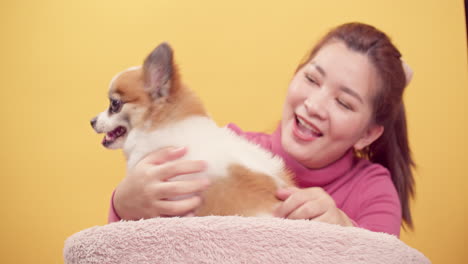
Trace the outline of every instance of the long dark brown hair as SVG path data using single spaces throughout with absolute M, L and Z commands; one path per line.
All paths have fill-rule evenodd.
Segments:
M 401 59 L 401 54 L 386 34 L 372 26 L 360 23 L 347 23 L 333 29 L 321 39 L 298 68 L 298 70 L 311 60 L 323 46 L 333 41 L 342 41 L 350 49 L 366 55 L 377 70 L 380 80 L 380 84 L 374 97 L 373 104 L 373 121 L 384 127 L 384 132 L 375 142 L 360 152 L 359 156 L 364 157 L 387 168 L 390 172 L 401 202 L 403 222 L 412 229 L 413 225 L 410 209 L 410 200 L 414 195 L 414 181 L 412 169 L 415 165 L 412 159 L 408 138 L 405 109 L 402 97 L 407 82 Z

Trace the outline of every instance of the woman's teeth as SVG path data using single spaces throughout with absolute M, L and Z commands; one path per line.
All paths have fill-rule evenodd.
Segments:
M 299 127 L 303 130 L 306 130 L 303 132 L 307 132 L 317 137 L 322 136 L 322 133 L 318 131 L 314 128 L 308 124 L 303 120 L 301 118 L 297 118 Z

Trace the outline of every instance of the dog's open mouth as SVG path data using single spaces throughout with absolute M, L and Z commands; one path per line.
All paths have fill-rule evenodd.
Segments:
M 110 132 L 106 133 L 106 134 L 102 142 L 102 144 L 106 147 L 110 146 L 113 143 L 119 138 L 125 135 L 127 131 L 126 127 L 120 126 Z

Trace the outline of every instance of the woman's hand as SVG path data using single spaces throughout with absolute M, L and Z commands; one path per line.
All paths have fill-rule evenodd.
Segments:
M 279 189 L 276 194 L 277 198 L 283 201 L 276 209 L 274 213 L 274 216 L 291 219 L 308 219 L 345 226 L 353 226 L 352 222 L 346 214 L 337 207 L 332 197 L 321 188 L 316 187 L 303 189 L 292 187 L 293 188 Z
M 180 175 L 201 172 L 207 167 L 204 161 L 184 160 L 178 160 L 187 153 L 187 148 L 179 148 L 167 147 L 159 150 L 150 154 L 137 163 L 135 167 L 129 171 L 127 175 L 118 186 L 115 191 L 113 202 L 116 213 L 123 219 L 128 220 L 135 220 L 143 218 L 151 218 L 159 216 L 181 216 L 189 214 L 195 210 L 201 203 L 201 199 L 197 194 L 188 198 L 177 200 L 169 200 L 177 196 L 194 194 L 205 189 L 210 183 L 208 179 L 199 179 L 179 181 L 166 181 L 171 178 Z

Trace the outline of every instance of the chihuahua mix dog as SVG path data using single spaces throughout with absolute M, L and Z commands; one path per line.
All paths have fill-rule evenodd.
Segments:
M 200 173 L 177 176 L 169 180 L 176 180 L 190 179 L 196 177 L 209 177 L 212 183 L 201 195 L 203 202 L 194 214 L 198 216 L 215 215 L 270 216 L 279 201 L 275 196 L 276 189 L 292 186 L 292 177 L 280 158 L 239 136 L 226 127 L 218 127 L 208 115 L 196 94 L 181 82 L 178 70 L 173 58 L 173 51 L 167 43 L 162 43 L 153 50 L 144 61 L 143 66 L 130 68 L 120 73 L 112 79 L 109 92 L 110 106 L 90 122 L 97 133 L 106 133 L 102 143 L 106 148 L 113 149 L 123 148 L 127 161 L 127 169 L 134 167 L 144 156 L 163 147 L 174 146 L 186 146 L 189 152 L 181 159 L 206 161 L 208 165 L 206 170 Z

